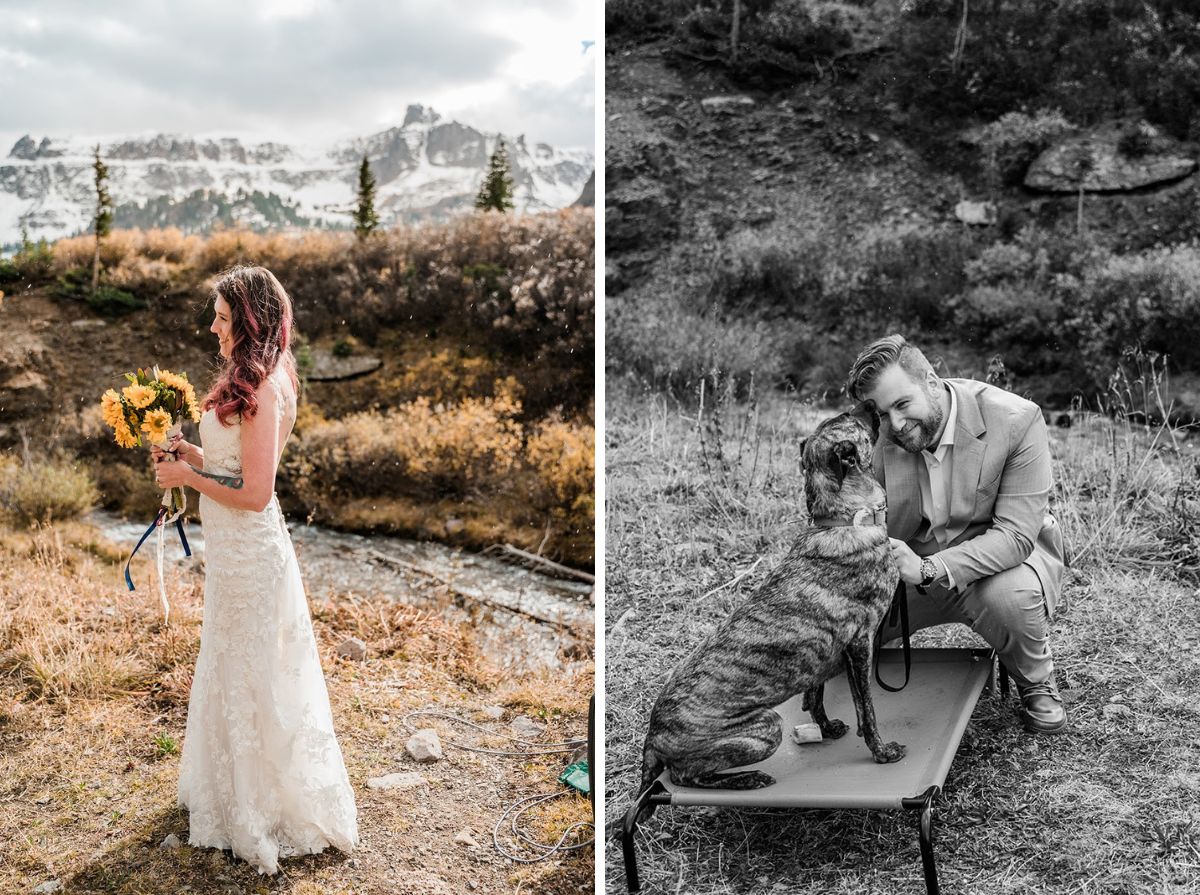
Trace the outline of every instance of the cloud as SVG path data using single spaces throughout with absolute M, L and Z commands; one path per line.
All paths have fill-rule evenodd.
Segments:
M 3 3 L 6 26 L 0 37 L 0 85 L 0 133 L 109 134 L 154 131 L 241 133 L 287 139 L 328 139 L 378 130 L 385 111 L 402 115 L 406 104 L 419 101 L 448 113 L 444 103 L 486 111 L 488 121 L 463 118 L 466 123 L 492 130 L 525 131 L 534 139 L 590 145 L 593 138 L 594 85 L 591 62 L 577 71 L 558 64 L 543 66 L 546 47 L 570 43 L 578 60 L 580 41 L 597 35 L 579 32 L 599 0 L 512 0 L 513 17 L 498 0 L 456 0 L 452 3 L 363 0 L 223 0 L 164 4 L 155 0 L 117 0 L 104 4 L 66 0 L 50 7 L 27 0 Z M 491 104 L 456 102 L 457 96 L 493 96 Z

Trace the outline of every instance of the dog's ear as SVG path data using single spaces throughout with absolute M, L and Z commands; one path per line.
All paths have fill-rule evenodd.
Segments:
M 840 489 L 845 477 L 851 469 L 857 466 L 858 460 L 858 450 L 853 441 L 842 441 L 833 445 L 831 453 L 833 458 L 831 469 L 836 478 Z
M 857 419 L 869 428 L 872 434 L 872 442 L 878 441 L 880 426 L 880 419 L 873 400 L 864 400 L 852 408 L 848 412 L 851 416 Z

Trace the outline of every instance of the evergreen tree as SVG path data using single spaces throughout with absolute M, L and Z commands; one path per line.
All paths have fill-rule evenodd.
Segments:
M 482 210 L 494 210 L 502 212 L 513 209 L 513 182 L 503 140 L 500 140 L 490 159 L 487 173 L 475 201 L 475 208 Z
M 96 212 L 93 224 L 95 233 L 95 245 L 93 263 L 91 292 L 93 296 L 97 293 L 100 268 L 100 249 L 101 241 L 111 230 L 113 215 L 113 203 L 107 188 L 108 171 L 100 157 L 98 143 L 94 150 L 94 181 L 97 199 Z
M 358 204 L 353 216 L 355 223 L 355 231 L 359 240 L 364 239 L 379 226 L 379 218 L 374 208 L 376 182 L 367 158 L 364 154 L 360 167 L 358 182 Z

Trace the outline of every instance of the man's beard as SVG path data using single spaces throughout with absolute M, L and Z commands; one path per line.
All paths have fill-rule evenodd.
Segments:
M 889 436 L 893 442 L 908 452 L 916 454 L 933 445 L 944 418 L 944 413 L 940 404 L 936 397 L 931 395 L 932 400 L 930 414 L 925 418 L 909 424 L 903 431 L 899 432 L 893 430 L 889 432 Z

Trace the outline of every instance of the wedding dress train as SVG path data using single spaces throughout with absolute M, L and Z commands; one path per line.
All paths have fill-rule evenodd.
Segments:
M 202 495 L 200 501 L 206 564 L 201 646 L 192 686 L 178 783 L 178 803 L 190 811 L 189 844 L 229 849 L 264 873 L 276 873 L 280 857 L 320 852 L 330 844 L 349 853 L 358 843 L 354 796 L 334 733 L 329 701 L 294 549 L 276 497 L 260 512 L 232 509 Z M 231 475 L 241 474 L 240 423 L 224 427 L 210 409 L 199 422 L 205 471 Z M 278 369 L 269 380 L 287 400 L 279 400 L 281 440 L 287 438 L 295 418 L 295 402 Z

